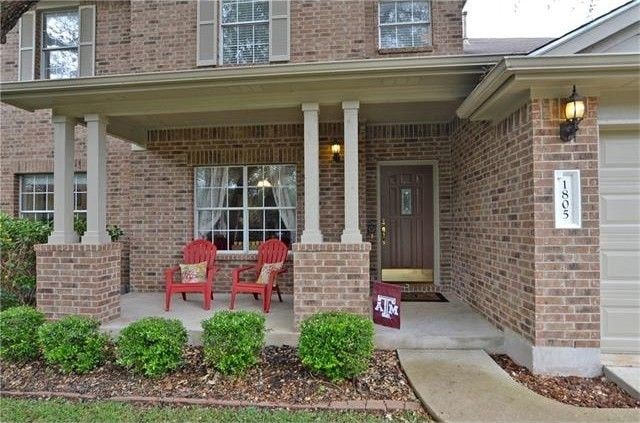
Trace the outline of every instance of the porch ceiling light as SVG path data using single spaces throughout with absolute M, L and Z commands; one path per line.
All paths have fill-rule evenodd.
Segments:
M 340 157 L 341 147 L 340 145 L 337 141 L 332 144 L 331 149 L 333 156 L 333 161 L 337 163 L 341 162 L 341 155 Z
M 579 128 L 579 122 L 583 119 L 585 111 L 585 104 L 583 98 L 577 94 L 575 85 L 574 84 L 571 96 L 566 100 L 565 113 L 566 122 L 563 122 L 560 126 L 560 137 L 564 142 L 575 140 L 576 134 Z

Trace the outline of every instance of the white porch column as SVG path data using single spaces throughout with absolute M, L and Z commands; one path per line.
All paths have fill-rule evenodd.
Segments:
M 73 200 L 74 172 L 74 134 L 75 120 L 65 116 L 52 116 L 54 135 L 54 226 L 53 231 L 48 240 L 48 244 L 62 244 L 77 243 L 78 239 L 73 226 L 74 207 Z
M 304 186 L 304 208 L 305 216 L 304 229 L 301 239 L 301 243 L 322 243 L 323 239 L 319 224 L 319 107 L 318 103 L 303 103 L 302 107 L 304 118 L 304 175 L 305 179 Z
M 344 179 L 345 177 L 344 200 L 345 226 L 341 238 L 341 243 L 362 243 L 362 236 L 359 229 L 359 214 L 358 205 L 359 201 L 358 188 L 359 181 L 358 162 L 358 117 L 359 101 L 344 101 L 342 104 L 344 115 Z
M 106 165 L 107 156 L 106 141 L 106 128 L 107 122 L 104 117 L 96 114 L 89 114 L 84 116 L 87 126 L 87 230 L 82 239 L 82 244 L 101 244 L 110 243 L 110 238 L 106 231 L 106 216 L 107 180 Z

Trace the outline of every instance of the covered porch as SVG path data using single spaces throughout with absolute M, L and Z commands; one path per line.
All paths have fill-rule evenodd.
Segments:
M 3 85 L 3 100 L 28 110 L 53 109 L 55 210 L 54 231 L 47 245 L 39 248 L 38 304 L 52 318 L 71 313 L 91 314 L 106 323 L 123 315 L 127 296 L 120 298 L 120 268 L 125 264 L 119 247 L 111 244 L 105 229 L 113 196 L 109 195 L 112 174 L 107 148 L 112 136 L 132 143 L 128 238 L 121 247 L 128 252 L 129 289 L 136 293 L 164 290 L 162 269 L 180 262 L 180 249 L 193 238 L 216 238 L 215 222 L 210 233 L 200 227 L 194 176 L 203 167 L 221 166 L 243 168 L 246 180 L 250 166 L 278 164 L 294 165 L 297 170 L 296 226 L 286 228 L 293 241 L 286 287 L 293 300 L 291 327 L 313 313 L 337 309 L 365 315 L 370 314 L 370 279 L 380 279 L 380 232 L 377 195 L 379 163 L 389 160 L 399 167 L 408 159 L 425 163 L 444 174 L 440 187 L 434 182 L 434 217 L 450 206 L 438 203 L 439 198 L 449 199 L 450 165 L 447 123 L 454 118 L 456 108 L 475 85 L 480 74 L 497 60 L 492 57 L 444 57 L 357 61 L 337 63 L 269 65 L 238 69 L 203 69 L 194 71 L 96 77 L 73 80 L 20 82 Z M 80 241 L 74 233 L 72 213 L 73 207 L 69 184 L 74 172 L 74 125 L 86 125 L 87 185 L 88 196 L 87 231 Z M 246 227 L 242 251 L 219 251 L 216 291 L 228 291 L 230 270 L 255 261 L 254 241 Z M 449 228 L 441 228 L 434 220 L 431 285 L 449 283 L 449 251 L 438 243 Z M 331 145 L 337 142 L 343 147 L 338 162 L 331 160 Z M 63 266 L 70 259 L 78 266 Z M 63 275 L 56 269 L 69 268 Z
M 375 325 L 375 342 L 378 349 L 408 349 L 421 348 L 444 349 L 482 349 L 490 353 L 503 353 L 503 334 L 479 314 L 451 294 L 446 294 L 447 302 L 410 302 L 402 304 L 401 315 L 402 326 L 400 330 Z M 200 295 L 190 295 L 185 303 L 178 295 L 172 303 L 172 309 L 169 313 L 163 310 L 163 293 L 128 293 L 121 297 L 121 316 L 103 325 L 103 329 L 113 335 L 117 334 L 123 327 L 140 318 L 152 316 L 179 319 L 185 326 L 189 334 L 190 342 L 199 345 L 202 332 L 201 321 L 210 317 L 214 312 L 229 309 L 229 294 L 215 294 L 211 311 L 203 310 Z M 283 295 L 283 302 L 273 301 L 270 313 L 265 314 L 267 331 L 266 339 L 267 345 L 296 345 L 299 334 L 295 329 L 293 311 L 294 300 L 292 295 Z M 262 304 L 250 295 L 240 295 L 236 301 L 236 309 L 260 312 Z

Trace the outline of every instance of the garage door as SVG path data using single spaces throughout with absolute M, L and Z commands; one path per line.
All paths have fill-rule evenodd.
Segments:
M 602 341 L 601 348 L 603 353 L 640 353 L 640 133 L 639 129 L 627 130 L 600 130 L 600 191 L 601 195 L 600 208 L 601 230 L 601 305 Z

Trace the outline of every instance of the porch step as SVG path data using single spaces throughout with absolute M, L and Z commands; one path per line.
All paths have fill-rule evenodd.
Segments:
M 448 302 L 404 302 L 401 312 L 401 330 L 375 325 L 375 344 L 377 348 L 394 350 L 399 348 L 452 349 L 481 349 L 491 353 L 502 353 L 503 334 L 468 306 L 447 293 Z M 103 325 L 103 329 L 113 336 L 117 336 L 122 328 L 143 317 L 152 316 L 180 319 L 189 333 L 189 342 L 195 345 L 201 344 L 202 331 L 201 321 L 210 317 L 214 312 L 228 309 L 229 294 L 215 294 L 212 309 L 208 311 L 202 309 L 202 297 L 198 295 L 189 295 L 187 301 L 183 301 L 178 294 L 173 299 L 170 312 L 164 312 L 163 293 L 129 293 L 121 296 L 121 317 Z M 283 302 L 273 301 L 270 314 L 265 315 L 267 328 L 266 345 L 297 345 L 299 335 L 294 328 L 293 319 L 293 296 L 283 294 Z M 251 295 L 239 296 L 236 305 L 237 309 L 261 312 L 261 302 L 255 301 Z
M 467 335 L 436 336 L 425 334 L 423 335 L 414 333 L 396 334 L 380 333 L 379 330 L 375 337 L 375 344 L 377 348 L 393 350 L 398 349 L 451 350 L 482 350 L 492 354 L 504 353 L 503 344 L 503 338 L 502 333 L 496 331 L 496 334 L 484 336 L 471 334 Z

